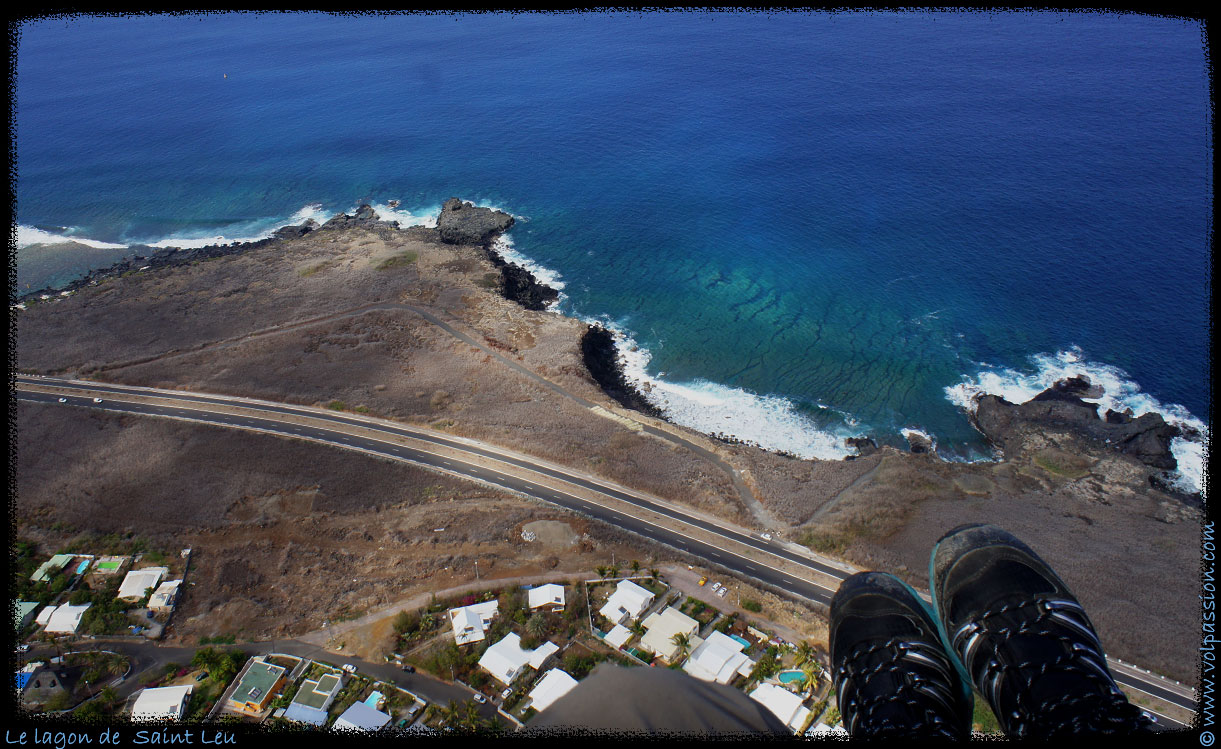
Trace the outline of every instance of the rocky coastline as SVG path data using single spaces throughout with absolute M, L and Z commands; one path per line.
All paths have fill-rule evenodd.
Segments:
M 1169 443 L 1182 431 L 1153 412 L 1139 417 L 1109 410 L 1100 417 L 1097 404 L 1086 401 L 1103 396 L 1102 388 L 1081 374 L 1060 381 L 1025 403 L 1015 404 L 995 395 L 978 394 L 969 420 L 1005 460 L 1015 460 L 1049 443 L 1078 455 L 1121 454 L 1149 468 L 1149 483 L 1157 489 L 1196 501 L 1171 487 L 1166 473 L 1178 468 Z M 21 305 L 66 294 L 135 272 L 179 266 L 250 251 L 284 239 L 298 238 L 311 233 L 357 227 L 399 231 L 399 222 L 383 221 L 367 203 L 350 215 L 340 212 L 321 225 L 312 220 L 279 228 L 267 238 L 258 241 L 191 248 L 134 247 L 138 254 L 104 268 L 96 269 L 60 288 L 29 291 L 14 300 Z M 558 291 L 542 283 L 526 269 L 503 258 L 495 249 L 496 240 L 516 223 L 512 215 L 452 197 L 444 202 L 435 229 L 413 228 L 447 244 L 477 246 L 500 272 L 496 290 L 505 298 L 528 310 L 543 311 L 558 298 Z M 625 375 L 612 331 L 597 324 L 587 326 L 579 344 L 583 361 L 592 378 L 606 395 L 625 407 L 655 418 L 666 418 Z M 848 459 L 871 456 L 881 448 L 872 436 L 846 438 L 845 445 L 855 451 Z M 923 434 L 908 434 L 910 453 L 933 453 L 934 445 Z M 749 445 L 723 433 L 710 436 L 727 445 Z

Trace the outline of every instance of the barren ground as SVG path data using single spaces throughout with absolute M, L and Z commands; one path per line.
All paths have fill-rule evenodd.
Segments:
M 723 470 L 703 457 L 594 413 L 509 366 L 514 362 L 576 397 L 619 411 L 587 375 L 578 346 L 583 324 L 553 313 L 527 311 L 493 293 L 493 268 L 477 248 L 440 245 L 428 230 L 352 229 L 316 232 L 192 266 L 142 272 L 30 307 L 16 319 L 19 370 L 323 405 L 340 400 L 345 407 L 480 439 L 573 466 L 743 524 L 755 523 Z M 17 521 L 21 530 L 53 547 L 63 534 L 49 529 L 56 521 L 89 530 L 127 529 L 169 536 L 198 551 L 193 587 L 175 620 L 176 636 L 300 634 L 335 616 L 351 615 L 419 589 L 447 587 L 470 577 L 476 557 L 488 575 L 571 565 L 575 571 L 606 563 L 610 544 L 623 544 L 623 557 L 659 555 L 628 536 L 543 506 L 427 472 L 321 446 L 212 428 L 24 404 L 18 407 Z M 773 530 L 862 567 L 894 571 L 924 588 L 928 551 L 941 533 L 963 522 L 994 522 L 1018 534 L 1052 563 L 1085 604 L 1111 654 L 1188 682 L 1197 680 L 1200 513 L 1149 487 L 1146 475 L 1120 458 L 1088 461 L 1080 471 L 1054 474 L 1029 455 L 998 464 L 950 464 L 889 449 L 854 461 L 802 461 L 718 442 L 676 427 L 661 425 L 717 452 L 741 471 L 760 502 L 787 526 Z M 520 540 L 521 523 L 560 518 L 594 539 L 547 555 Z M 425 313 L 476 341 L 474 347 L 425 317 Z M 409 252 L 416 259 L 383 265 Z

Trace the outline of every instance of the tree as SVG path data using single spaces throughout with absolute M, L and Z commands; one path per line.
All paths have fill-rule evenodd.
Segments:
M 650 568 L 650 574 L 653 579 L 656 580 L 660 577 L 660 570 L 656 568 Z
M 641 568 L 639 561 L 633 559 L 630 564 L 633 574 L 638 574 Z
M 634 620 L 628 627 L 632 634 L 642 638 L 646 634 L 646 629 L 642 622 L 638 620 Z
M 816 655 L 814 647 L 809 641 L 803 641 L 798 643 L 793 651 L 795 656 L 795 663 L 796 667 L 801 668 L 807 664 L 816 663 Z
M 671 642 L 678 648 L 679 652 L 675 661 L 676 663 L 689 654 L 691 649 L 691 644 L 689 635 L 680 632 L 675 634 L 671 638 Z
M 525 627 L 527 632 L 535 638 L 541 640 L 547 633 L 548 628 L 546 616 L 541 612 L 537 612 L 530 617 L 526 623 Z
M 620 571 L 620 567 L 618 563 L 613 563 L 609 568 L 610 576 L 613 577 L 618 576 Z

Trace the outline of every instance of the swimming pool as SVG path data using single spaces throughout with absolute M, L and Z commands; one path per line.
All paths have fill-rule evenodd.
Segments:
M 778 674 L 777 677 L 781 682 L 786 684 L 805 680 L 805 676 L 803 672 L 799 670 L 792 670 L 788 671 L 783 671 Z
M 749 648 L 752 644 L 752 643 L 745 639 L 739 636 L 730 634 L 730 637 L 736 641 L 742 644 L 745 648 Z

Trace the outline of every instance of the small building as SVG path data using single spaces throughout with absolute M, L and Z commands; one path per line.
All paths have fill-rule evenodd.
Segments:
M 553 668 L 548 671 L 529 693 L 530 707 L 540 712 L 544 710 L 573 689 L 578 683 L 573 677 L 566 672 L 557 668 Z
M 718 631 L 714 631 L 699 646 L 694 649 L 683 667 L 688 673 L 697 678 L 722 684 L 729 684 L 736 675 L 749 676 L 755 664 L 742 650 L 745 646 L 740 642 Z
M 599 612 L 614 624 L 624 624 L 639 617 L 654 600 L 654 593 L 628 580 L 622 580 L 618 584 L 614 592 Z
M 317 680 L 307 679 L 303 681 L 283 717 L 298 722 L 321 726 L 326 724 L 328 717 L 328 709 L 343 686 L 342 676 L 333 673 L 321 676 Z
M 341 730 L 358 730 L 371 732 L 379 730 L 391 720 L 391 716 L 377 710 L 362 702 L 356 702 L 347 709 L 335 722 L 333 728 Z
M 34 582 L 45 582 L 51 579 L 54 574 L 68 565 L 74 557 L 74 555 L 68 554 L 56 554 L 51 557 L 51 559 L 41 565 L 30 578 Z
M 182 580 L 163 582 L 150 597 L 148 608 L 155 612 L 167 612 L 171 610 L 176 603 Z
M 40 605 L 38 602 L 17 602 L 14 620 L 14 625 L 19 632 L 29 623 Z
M 558 651 L 558 646 L 548 641 L 535 650 L 523 650 L 520 645 L 521 638 L 515 633 L 509 633 L 500 641 L 488 648 L 480 659 L 478 665 L 507 687 L 523 673 L 527 666 L 540 667 L 550 655 Z
M 491 622 L 498 612 L 498 601 L 493 600 L 464 607 L 450 609 L 448 612 L 456 643 L 460 645 L 482 641 Z
M 162 567 L 152 567 L 128 572 L 120 586 L 117 596 L 119 599 L 137 601 L 144 598 L 150 588 L 156 588 L 159 581 L 168 574 L 168 568 Z
M 559 646 L 552 642 L 547 641 L 532 651 L 528 662 L 530 666 L 536 670 L 540 670 L 550 656 L 559 651 Z
M 45 704 L 61 694 L 71 695 L 75 689 L 75 677 L 67 670 L 58 671 L 43 662 L 36 662 L 25 665 L 22 670 L 16 673 L 15 685 L 20 694 L 20 698 L 23 703 L 33 705 Z
M 617 649 L 621 648 L 629 641 L 633 634 L 631 630 L 621 624 L 616 624 L 606 636 L 603 641 L 608 645 Z
M 562 611 L 566 604 L 565 590 L 563 586 L 555 583 L 550 583 L 532 588 L 528 591 L 528 605 L 530 610 L 543 609 L 550 611 Z
M 750 697 L 764 706 L 795 733 L 801 730 L 802 726 L 809 717 L 810 710 L 804 706 L 802 697 L 774 684 L 763 683 L 750 693 Z
M 44 631 L 53 634 L 70 634 L 75 633 L 80 624 L 82 616 L 91 604 L 74 605 L 64 604 L 54 608 L 49 616 Z
M 263 712 L 271 701 L 274 694 L 286 684 L 285 668 L 265 661 L 260 657 L 256 657 L 248 665 L 238 684 L 230 696 L 227 707 L 243 713 L 256 714 Z
M 699 622 L 674 608 L 668 607 L 660 612 L 655 612 L 646 618 L 643 623 L 647 630 L 640 642 L 641 647 L 652 652 L 667 662 L 673 662 L 680 654 L 680 648 L 672 641 L 675 635 L 682 634 L 688 636 L 692 651 L 702 642 L 698 637 Z
M 138 696 L 132 708 L 131 717 L 132 721 L 151 720 L 162 720 L 167 719 L 180 720 L 183 716 L 189 702 L 194 685 L 154 688 L 146 688 Z

